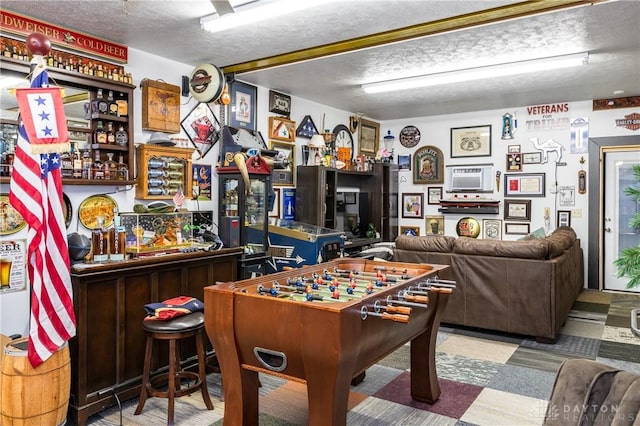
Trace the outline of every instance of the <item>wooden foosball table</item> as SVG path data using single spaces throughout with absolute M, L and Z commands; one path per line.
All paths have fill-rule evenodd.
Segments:
M 435 365 L 435 348 L 440 319 L 455 283 L 439 279 L 450 266 L 391 262 L 379 262 L 361 259 L 338 259 L 333 261 L 241 281 L 216 284 L 205 288 L 205 328 L 216 352 L 222 373 L 225 405 L 224 425 L 258 425 L 258 373 L 265 373 L 305 383 L 308 387 L 309 425 L 346 425 L 347 406 L 351 380 L 372 365 L 407 342 L 411 341 L 411 394 L 413 399 L 433 403 L 440 395 Z

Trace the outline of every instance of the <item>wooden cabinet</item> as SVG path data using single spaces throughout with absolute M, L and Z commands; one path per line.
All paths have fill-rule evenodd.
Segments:
M 133 93 L 135 86 L 125 83 L 87 75 L 65 69 L 48 69 L 49 83 L 63 87 L 66 118 L 72 144 L 76 146 L 82 146 L 84 150 L 98 150 L 103 164 L 108 158 L 106 153 L 112 153 L 114 161 L 118 162 L 119 156 L 123 156 L 123 162 L 129 170 L 128 179 L 98 180 L 79 178 L 63 178 L 63 185 L 94 185 L 99 184 L 128 185 L 136 183 L 132 175 L 134 159 L 133 125 L 134 121 L 133 108 Z M 90 107 L 85 113 L 85 104 L 90 105 L 97 92 L 100 88 L 106 96 L 109 91 L 113 92 L 115 99 L 128 102 L 127 113 L 120 116 L 96 113 L 91 113 Z M 102 121 L 106 129 L 108 121 L 112 123 L 115 133 L 122 125 L 128 136 L 128 143 L 124 146 L 113 144 L 96 144 L 94 138 L 94 133 L 98 121 Z M 4 76 L 11 75 L 26 79 L 29 72 L 29 63 L 9 58 L 3 58 L 0 74 Z M 18 125 L 17 120 L 2 119 L 2 124 L 13 125 Z M 9 176 L 0 177 L 0 183 L 8 182 Z M 12 105 L 2 105 L 5 110 L 11 109 Z M 94 158 L 95 153 L 91 152 L 90 159 Z
M 397 235 L 398 219 L 398 172 L 397 165 L 391 164 L 375 163 L 373 171 L 362 172 L 343 170 L 318 166 L 297 166 L 297 182 L 295 206 L 295 221 L 341 230 L 344 222 L 338 209 L 339 199 L 343 191 L 356 191 L 358 207 L 358 220 L 360 224 L 360 235 L 364 236 L 369 223 L 372 223 L 384 241 L 393 241 Z
M 70 340 L 71 368 L 71 392 L 69 415 L 74 425 L 85 425 L 89 416 L 121 401 L 139 396 L 145 351 L 145 336 L 141 325 L 145 314 L 144 305 L 181 295 L 192 296 L 204 301 L 204 287 L 220 282 L 236 280 L 237 261 L 242 249 L 221 249 L 215 252 L 201 252 L 142 258 L 125 262 L 74 268 L 71 275 L 77 328 L 76 336 Z M 154 352 L 152 370 L 156 371 L 168 365 L 167 351 L 164 346 L 159 346 Z M 181 358 L 185 359 L 195 355 L 195 345 L 183 345 Z
M 137 147 L 136 164 L 137 175 L 136 198 L 153 200 L 172 199 L 176 192 L 181 188 L 185 198 L 192 198 L 192 149 L 161 146 L 150 144 L 142 144 Z

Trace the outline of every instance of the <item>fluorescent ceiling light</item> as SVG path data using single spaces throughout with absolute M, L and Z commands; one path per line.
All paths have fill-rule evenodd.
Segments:
M 495 78 L 513 75 L 546 71 L 588 64 L 589 58 L 589 53 L 574 54 L 503 64 L 438 73 L 372 83 L 363 84 L 362 89 L 367 93 L 377 93 L 449 84 L 491 78 Z
M 220 16 L 216 14 L 203 17 L 200 21 L 202 29 L 212 33 L 219 32 L 273 18 L 310 8 L 319 4 L 328 2 L 328 0 L 279 0 L 260 5 L 259 2 L 252 2 L 243 7 L 239 7 L 235 12 Z

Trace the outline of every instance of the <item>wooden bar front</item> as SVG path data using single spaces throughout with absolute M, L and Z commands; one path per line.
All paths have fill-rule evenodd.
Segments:
M 74 424 L 85 425 L 89 416 L 117 403 L 116 394 L 121 401 L 139 396 L 145 351 L 145 335 L 141 325 L 145 316 L 144 305 L 181 295 L 190 296 L 204 300 L 204 287 L 219 282 L 236 280 L 238 258 L 242 251 L 241 247 L 216 251 L 153 256 L 117 263 L 90 266 L 80 265 L 72 268 L 72 280 L 74 307 L 77 323 L 77 336 L 70 340 L 71 368 L 71 395 L 69 407 L 69 418 Z M 167 349 L 159 345 L 154 354 L 153 371 L 167 366 Z M 183 359 L 195 354 L 195 344 L 181 349 Z
M 434 277 L 447 272 L 448 266 L 375 261 L 346 258 L 247 280 L 210 286 L 205 289 L 205 326 L 219 361 L 224 381 L 225 415 L 224 424 L 233 426 L 258 424 L 258 373 L 265 373 L 307 383 L 310 425 L 346 425 L 347 403 L 351 379 L 405 343 L 411 341 L 411 394 L 414 399 L 429 402 L 437 400 L 440 393 L 435 366 L 435 344 L 440 318 L 452 289 L 435 286 Z M 382 285 L 374 293 L 339 302 L 323 295 L 324 301 L 306 301 L 304 296 L 294 291 L 291 283 L 300 276 L 309 277 L 314 273 L 333 272 L 337 269 L 353 270 L 372 274 L 380 267 L 410 276 L 388 286 Z M 386 320 L 388 312 L 413 298 L 416 293 L 429 298 L 412 305 L 410 314 L 397 316 L 397 321 Z M 277 289 L 276 283 L 290 287 L 273 297 L 271 290 Z M 294 300 L 284 293 L 288 290 L 295 293 Z M 341 284 L 345 295 L 346 284 Z M 421 282 L 422 290 L 416 287 Z

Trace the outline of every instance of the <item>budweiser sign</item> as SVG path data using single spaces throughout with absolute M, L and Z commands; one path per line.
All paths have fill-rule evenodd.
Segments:
M 640 129 L 640 113 L 634 113 L 627 115 L 625 115 L 623 119 L 615 119 L 616 127 L 622 127 L 634 131 Z

